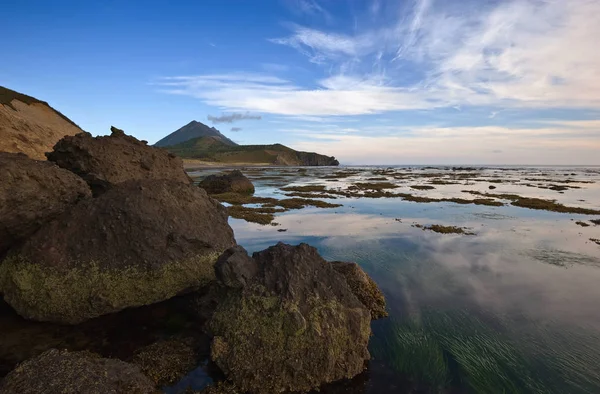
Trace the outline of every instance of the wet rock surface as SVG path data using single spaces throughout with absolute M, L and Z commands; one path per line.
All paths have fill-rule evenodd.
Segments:
M 215 278 L 213 265 L 222 252 L 235 244 L 232 230 L 227 223 L 227 214 L 223 207 L 198 187 L 177 181 L 139 180 L 123 183 L 97 198 L 81 202 L 56 220 L 45 225 L 19 248 L 12 250 L 0 267 L 0 287 L 4 292 L 4 299 L 21 315 L 30 319 L 72 324 L 129 307 L 145 305 L 167 299 L 183 292 L 199 288 Z
M 108 136 L 92 137 L 91 133 L 82 133 L 62 138 L 47 155 L 48 160 L 82 177 L 90 186 L 95 196 L 102 194 L 115 185 L 128 180 L 141 179 L 168 179 L 185 183 L 192 182 L 183 169 L 182 160 L 162 149 L 149 146 L 145 143 L 125 134 L 122 130 L 111 127 L 112 134 Z
M 202 180 L 199 184 L 200 187 L 204 189 L 210 194 L 217 194 L 233 192 L 233 193 L 248 194 L 253 194 L 255 190 L 254 186 L 251 181 L 239 170 L 235 170 L 228 173 L 216 175 L 211 175 Z
M 351 262 L 344 262 L 336 261 L 331 263 L 336 271 L 343 275 L 352 291 L 355 295 L 371 312 L 372 319 L 377 319 L 388 316 L 386 309 L 385 297 L 375 282 L 367 275 L 357 263 Z
M 68 208 L 83 199 L 91 197 L 91 191 L 83 180 L 70 172 L 60 168 L 52 163 L 33 160 L 22 154 L 0 152 L 0 258 L 12 246 L 20 242 L 35 232 L 45 223 L 55 218 Z
M 329 382 L 352 377 L 362 372 L 369 355 L 367 348 L 370 332 L 371 313 L 352 292 L 345 278 L 320 256 L 315 248 L 305 244 L 294 246 L 281 243 L 253 255 L 252 259 L 258 264 L 258 273 L 241 288 L 232 288 L 226 299 L 219 304 L 208 326 L 214 336 L 211 351 L 212 359 L 239 390 L 260 394 L 288 391 L 305 392 Z
M 85 394 L 128 393 L 135 394 L 154 393 L 155 389 L 151 380 L 144 375 L 137 366 L 114 359 L 107 359 L 86 351 L 80 352 L 71 352 L 52 349 L 19 365 L 0 382 L 0 394 L 33 394 L 44 393 Z

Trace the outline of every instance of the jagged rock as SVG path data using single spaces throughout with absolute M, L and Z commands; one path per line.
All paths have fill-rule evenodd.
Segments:
M 371 312 L 372 319 L 377 319 L 388 316 L 386 309 L 385 297 L 375 282 L 366 274 L 358 264 L 351 262 L 344 262 L 336 261 L 331 263 L 335 269 L 345 277 L 348 284 L 355 295 Z
M 78 323 L 91 318 L 130 307 L 151 304 L 200 287 L 214 279 L 214 264 L 222 252 L 235 244 L 233 232 L 227 223 L 227 214 L 224 207 L 193 185 L 180 182 L 160 180 L 138 180 L 123 183 L 97 198 L 83 201 L 57 219 L 45 225 L 19 248 L 12 249 L 0 267 L 0 287 L 4 292 L 4 298 L 21 316 L 35 320 L 65 323 Z
M 242 288 L 255 276 L 258 271 L 258 265 L 253 259 L 249 257 L 246 250 L 241 246 L 237 245 L 227 250 L 220 256 L 215 265 L 215 271 L 217 279 L 221 281 L 225 286 L 235 288 L 235 287 Z
M 231 382 L 243 392 L 262 394 L 289 391 L 305 392 L 329 382 L 352 377 L 363 371 L 365 361 L 369 359 L 367 347 L 370 334 L 370 312 L 353 294 L 344 277 L 320 256 L 315 248 L 305 244 L 293 246 L 281 243 L 252 255 L 260 270 L 242 289 L 231 288 L 227 298 L 219 304 L 209 324 L 209 329 L 214 336 L 210 355 Z
M 0 394 L 37 394 L 41 393 L 88 394 L 124 393 L 137 394 L 154 393 L 155 389 L 151 380 L 144 376 L 137 366 L 114 359 L 107 359 L 86 351 L 78 352 L 59 351 L 55 349 L 51 349 L 32 359 L 25 361 L 8 374 L 0 384 Z
M 174 383 L 199 365 L 199 361 L 191 339 L 172 339 L 170 340 L 156 342 L 137 351 L 133 359 L 133 363 L 139 366 L 144 374 L 152 379 L 156 385 L 162 386 Z
M 238 170 L 235 170 L 228 173 L 217 175 L 211 175 L 202 180 L 199 184 L 200 187 L 204 189 L 210 194 L 217 194 L 230 192 L 244 194 L 253 194 L 255 190 L 254 186 L 251 181 Z
M 91 197 L 91 191 L 83 180 L 70 172 L 60 168 L 53 163 L 33 160 L 22 154 L 0 152 L 0 257 L 4 254 L 11 246 L 22 241 L 34 233 L 45 223 L 55 218 L 66 209 L 80 200 Z
M 191 183 L 191 180 L 184 171 L 182 160 L 162 149 L 152 147 L 126 134 L 121 130 L 111 126 L 112 135 L 95 137 L 86 132 L 62 138 L 54 147 L 53 151 L 46 154 L 48 160 L 55 162 L 61 167 L 71 171 L 80 176 L 89 184 L 95 196 L 100 195 L 117 184 L 128 180 L 141 179 L 167 179 L 184 183 Z

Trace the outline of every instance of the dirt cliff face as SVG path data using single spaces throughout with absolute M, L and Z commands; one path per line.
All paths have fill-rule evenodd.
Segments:
M 39 160 L 46 160 L 45 153 L 51 151 L 56 142 L 65 136 L 79 134 L 82 130 L 77 125 L 44 102 L 0 86 L 0 151 L 16 153 L 24 153 L 31 158 Z

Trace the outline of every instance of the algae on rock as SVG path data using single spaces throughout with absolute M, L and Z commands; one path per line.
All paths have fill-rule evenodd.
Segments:
M 83 201 L 58 219 L 46 224 L 20 247 L 12 250 L 0 268 L 0 287 L 3 291 L 5 300 L 23 317 L 37 320 L 72 324 L 129 307 L 151 304 L 200 287 L 214 279 L 214 264 L 221 253 L 235 244 L 232 230 L 227 223 L 226 209 L 210 198 L 199 188 L 186 183 L 158 180 L 126 181 L 96 198 Z
M 218 306 L 209 324 L 209 329 L 214 336 L 210 356 L 240 391 L 262 394 L 286 391 L 304 392 L 317 388 L 323 384 L 355 376 L 364 370 L 365 361 L 370 357 L 367 348 L 370 332 L 371 314 L 352 292 L 344 277 L 319 255 L 316 249 L 305 244 L 293 246 L 280 243 L 261 252 L 254 253 L 252 257 L 258 265 L 258 271 L 243 288 L 230 288 L 229 294 Z

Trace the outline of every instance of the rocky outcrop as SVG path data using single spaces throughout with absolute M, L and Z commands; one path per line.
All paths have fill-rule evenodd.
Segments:
M 86 351 L 80 352 L 71 352 L 52 349 L 40 355 L 21 364 L 4 378 L 0 385 L 0 394 L 36 394 L 43 393 L 86 394 L 125 393 L 137 394 L 154 393 L 155 389 L 153 383 L 144 375 L 137 366 L 114 359 L 107 359 Z
M 209 324 L 209 328 L 214 336 L 211 351 L 212 359 L 240 391 L 261 394 L 289 391 L 305 392 L 329 382 L 352 377 L 363 371 L 365 361 L 369 359 L 367 344 L 369 339 L 371 314 L 352 292 L 345 278 L 320 256 L 316 249 L 305 244 L 292 246 L 280 243 L 275 246 L 253 254 L 252 258 L 259 268 L 253 278 L 245 278 L 244 288 L 233 287 L 224 301 L 219 304 Z
M 298 159 L 301 166 L 339 166 L 339 161 L 334 158 L 336 157 L 331 156 L 327 156 L 315 153 L 298 151 L 297 154 Z
M 255 190 L 254 186 L 251 181 L 239 170 L 235 170 L 227 173 L 216 175 L 211 175 L 202 180 L 199 184 L 200 187 L 204 189 L 210 194 L 216 194 L 232 192 L 242 194 L 253 194 Z
M 47 103 L 31 97 L 0 86 L 0 151 L 16 153 L 23 153 L 33 159 L 40 160 L 46 160 L 45 153 L 50 151 L 57 141 L 67 135 L 73 135 L 83 132 L 78 126 L 65 116 L 54 109 Z
M 214 264 L 223 251 L 235 244 L 232 230 L 227 223 L 227 215 L 223 206 L 207 196 L 203 190 L 193 185 L 180 182 L 159 180 L 139 180 L 123 183 L 97 198 L 83 201 L 55 220 L 42 227 L 19 248 L 12 249 L 0 267 L 0 287 L 3 291 L 5 300 L 22 316 L 30 319 L 63 323 L 75 323 L 130 307 L 149 304 L 170 298 L 177 294 L 201 287 L 214 278 Z
M 70 172 L 60 168 L 52 163 L 33 160 L 22 154 L 0 152 L 0 258 L 12 246 L 22 241 L 34 233 L 45 223 L 55 218 L 69 207 L 81 200 L 92 196 L 88 186 L 82 179 Z
M 61 139 L 47 155 L 48 160 L 55 162 L 61 167 L 71 171 L 83 178 L 90 186 L 95 196 L 99 195 L 115 185 L 128 180 L 139 179 L 167 179 L 184 183 L 192 182 L 183 169 L 182 160 L 162 149 L 151 147 L 144 142 L 125 134 L 122 130 L 111 127 L 112 135 L 95 137 L 88 133 L 83 133 Z
M 388 316 L 385 299 L 383 294 L 375 282 L 362 270 L 358 264 L 351 262 L 344 262 L 336 261 L 331 263 L 336 271 L 342 274 L 345 278 L 350 288 L 355 295 L 371 312 L 372 319 L 377 319 Z
M 152 379 L 157 386 L 162 386 L 174 383 L 190 371 L 197 367 L 199 363 L 198 357 L 193 346 L 193 341 L 190 337 L 186 339 L 174 339 L 157 342 L 137 351 L 133 359 L 133 363 L 139 365 L 143 373 Z

